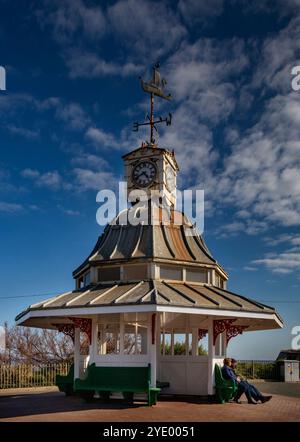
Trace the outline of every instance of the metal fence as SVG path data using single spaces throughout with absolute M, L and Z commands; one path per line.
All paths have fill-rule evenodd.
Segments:
M 248 379 L 257 379 L 276 380 L 280 380 L 280 368 L 279 364 L 275 361 L 269 360 L 239 360 L 237 366 L 236 372 L 241 376 Z
M 68 373 L 71 363 L 60 363 L 58 364 L 49 364 L 38 366 L 33 364 L 11 365 L 0 364 L 0 389 L 17 388 L 25 388 L 51 386 L 55 385 L 55 379 L 57 374 L 65 375 Z M 256 360 L 239 360 L 237 366 L 237 373 L 241 376 L 248 379 L 262 379 L 279 380 L 280 376 L 279 372 L 280 370 L 279 365 L 274 361 L 266 360 L 262 361 Z
M 33 364 L 9 365 L 0 364 L 0 389 L 17 388 L 23 388 L 38 387 L 51 386 L 55 385 L 55 379 L 57 374 L 65 375 L 69 372 L 70 364 L 68 363 L 61 363 L 57 364 L 49 364 L 37 366 Z

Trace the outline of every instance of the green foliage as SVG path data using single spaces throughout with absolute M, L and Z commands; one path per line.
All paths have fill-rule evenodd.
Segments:
M 185 355 L 186 353 L 186 347 L 185 343 L 182 343 L 176 342 L 174 346 L 174 355 Z
M 208 352 L 202 344 L 198 345 L 198 355 L 208 355 Z
M 174 355 L 185 355 L 186 353 L 186 347 L 185 343 L 182 343 L 176 342 L 174 346 Z M 198 355 L 208 355 L 208 353 L 204 346 L 200 344 L 198 347 Z M 171 355 L 171 344 L 167 343 L 165 345 L 165 355 Z M 161 351 L 161 355 L 162 354 L 163 348 L 162 343 L 160 347 Z

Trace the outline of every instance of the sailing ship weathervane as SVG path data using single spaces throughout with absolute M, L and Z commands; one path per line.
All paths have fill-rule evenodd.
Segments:
M 152 76 L 151 81 L 147 82 L 140 78 L 143 91 L 150 94 L 150 117 L 148 114 L 146 117 L 149 121 L 141 123 L 137 122 L 133 123 L 133 131 L 138 131 L 140 126 L 150 126 L 150 142 L 146 144 L 155 145 L 154 130 L 158 132 L 156 125 L 162 123 L 166 123 L 167 126 L 171 125 L 172 119 L 172 115 L 173 114 L 169 113 L 168 117 L 163 118 L 159 116 L 157 120 L 154 119 L 154 95 L 169 101 L 173 98 L 170 94 L 166 95 L 164 91 L 164 88 L 167 82 L 164 78 L 162 78 L 158 70 L 160 66 L 158 61 L 152 68 Z

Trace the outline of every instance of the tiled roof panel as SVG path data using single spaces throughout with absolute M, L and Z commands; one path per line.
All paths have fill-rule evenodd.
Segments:
M 246 311 L 259 313 L 276 313 L 272 307 L 262 305 L 255 301 L 229 291 L 212 286 L 178 282 L 172 282 L 151 280 L 129 283 L 121 283 L 101 284 L 84 289 L 66 293 L 33 305 L 29 306 L 27 310 L 19 315 L 18 318 L 31 310 L 43 310 L 47 316 L 47 310 L 52 309 L 56 309 L 103 306 L 129 304 L 153 304 L 217 310 Z

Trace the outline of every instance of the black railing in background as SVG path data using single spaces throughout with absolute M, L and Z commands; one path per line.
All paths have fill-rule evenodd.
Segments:
M 236 372 L 242 377 L 249 379 L 255 379 L 276 380 L 280 380 L 280 365 L 276 361 L 268 360 L 239 360 L 237 366 Z

